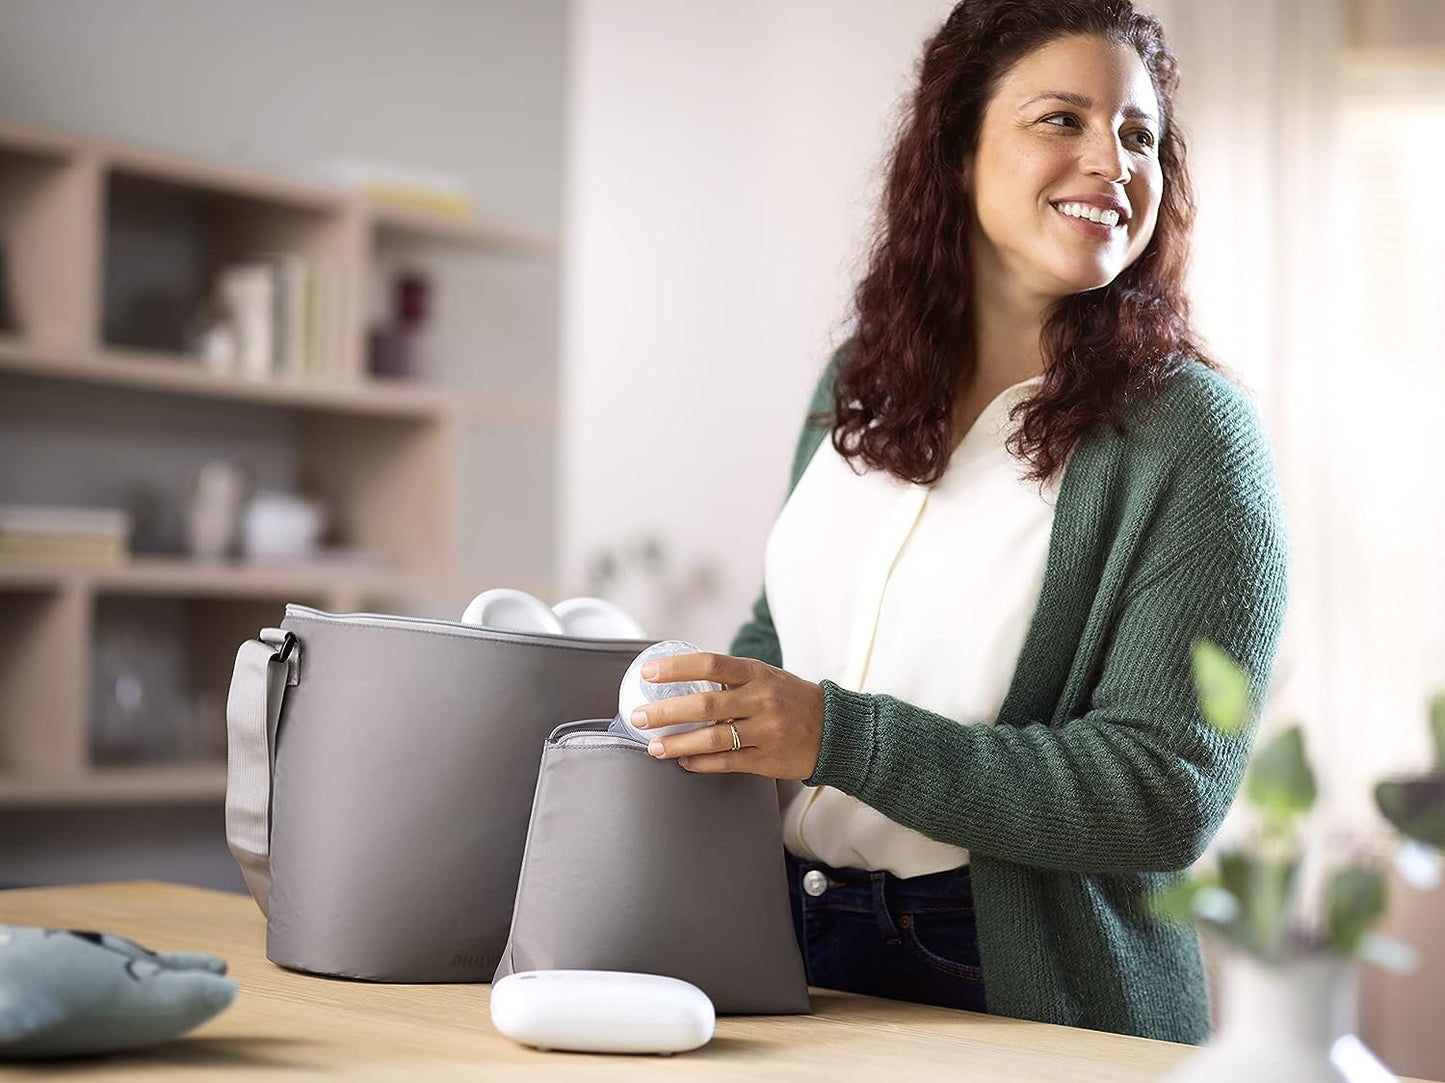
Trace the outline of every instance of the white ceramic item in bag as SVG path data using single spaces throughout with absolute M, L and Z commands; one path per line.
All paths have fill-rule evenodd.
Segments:
M 523 591 L 507 588 L 496 588 L 477 595 L 466 608 L 461 619 L 462 623 L 486 627 L 527 632 L 539 632 L 564 635 L 561 621 L 551 608 L 534 596 Z
M 643 639 L 647 637 L 641 626 L 630 614 L 614 603 L 602 598 L 584 596 L 566 599 L 553 607 L 553 611 L 561 621 L 566 634 L 594 638 Z

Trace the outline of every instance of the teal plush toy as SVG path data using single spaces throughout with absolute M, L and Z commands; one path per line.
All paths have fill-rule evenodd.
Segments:
M 184 953 L 154 953 L 128 939 L 101 933 L 0 925 L 0 1059 L 27 1060 L 100 1053 L 141 1047 L 169 1040 L 212 1018 L 233 1002 L 236 983 L 222 976 L 227 968 L 223 959 Z

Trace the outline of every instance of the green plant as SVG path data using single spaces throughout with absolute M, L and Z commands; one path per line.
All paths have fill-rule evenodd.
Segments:
M 1300 727 L 1292 726 L 1259 748 L 1252 757 L 1242 794 L 1257 816 L 1258 828 L 1247 843 L 1219 850 L 1216 869 L 1188 873 L 1149 897 L 1149 908 L 1157 917 L 1211 928 L 1226 940 L 1264 960 L 1276 963 L 1297 954 L 1324 951 L 1367 958 L 1396 970 L 1409 966 L 1410 949 L 1372 931 L 1387 907 L 1386 881 L 1377 858 L 1354 855 L 1326 879 L 1316 927 L 1306 928 L 1297 920 L 1302 853 L 1301 824 L 1317 803 L 1317 786 Z M 1434 771 L 1424 776 L 1381 780 L 1374 789 L 1375 805 L 1400 838 L 1403 856 L 1418 863 L 1424 851 L 1434 863 L 1445 846 L 1445 693 L 1432 700 L 1428 711 L 1434 751 Z M 1251 722 L 1249 676 L 1216 644 L 1199 640 L 1191 649 L 1194 681 L 1202 713 L 1213 728 L 1228 736 L 1240 735 Z

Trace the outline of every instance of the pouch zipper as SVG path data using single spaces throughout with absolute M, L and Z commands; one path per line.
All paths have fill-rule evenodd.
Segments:
M 613 732 L 605 728 L 570 728 L 579 726 L 577 722 L 567 722 L 556 726 L 545 742 L 550 745 L 576 745 L 585 740 L 588 747 L 632 747 L 646 751 L 647 745 L 630 736 Z M 606 725 L 607 719 L 584 720 L 591 725 Z
M 285 616 L 328 623 L 422 631 L 511 643 L 547 645 L 590 650 L 616 650 L 620 647 L 638 644 L 635 654 L 658 641 L 647 639 L 640 640 L 582 637 L 541 632 L 531 633 L 486 627 L 445 620 L 369 613 L 334 614 L 297 603 L 287 603 Z

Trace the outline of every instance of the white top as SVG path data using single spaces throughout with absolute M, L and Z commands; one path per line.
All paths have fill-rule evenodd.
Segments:
M 942 478 L 933 487 L 919 486 L 857 464 L 858 475 L 825 436 L 773 526 L 765 550 L 765 587 L 786 670 L 812 682 L 827 678 L 847 689 L 891 695 L 965 724 L 993 724 L 1007 692 L 1041 591 L 1061 472 L 1045 486 L 1021 480 L 1027 466 L 1007 451 L 1008 411 L 1043 378 L 1039 376 L 1007 388 L 987 406 L 956 449 Z M 955 868 L 968 862 L 968 850 L 931 840 L 836 789 L 782 782 L 784 843 L 793 854 L 837 867 L 885 869 L 906 878 Z

